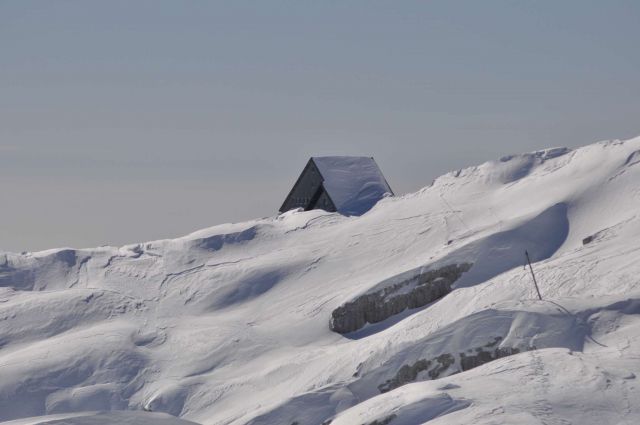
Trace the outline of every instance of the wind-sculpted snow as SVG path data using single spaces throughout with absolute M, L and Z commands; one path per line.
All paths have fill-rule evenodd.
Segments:
M 527 176 L 534 168 L 534 167 L 542 165 L 545 161 L 565 155 L 571 152 L 571 150 L 564 148 L 553 148 L 535 152 L 528 154 L 507 156 L 500 159 L 501 162 L 505 163 L 500 177 L 501 182 L 505 183 L 505 184 L 514 182 Z
M 530 311 L 504 310 L 485 310 L 459 320 L 424 338 L 413 341 L 395 355 L 390 357 L 385 363 L 370 371 L 359 373 L 361 379 L 353 383 L 350 388 L 356 393 L 365 392 L 374 384 L 380 392 L 386 392 L 416 380 L 435 379 L 469 370 L 493 360 L 515 354 L 540 348 L 562 347 L 577 351 L 582 350 L 587 330 L 586 319 L 564 311 L 559 311 L 554 304 L 543 304 Z
M 248 229 L 238 232 L 220 235 L 215 235 L 193 240 L 193 246 L 198 248 L 212 251 L 216 251 L 222 248 L 225 244 L 229 244 L 252 240 L 256 235 L 257 231 L 257 227 L 249 227 Z
M 210 425 L 429 424 L 504 424 L 577 423 L 590 425 L 640 423 L 640 367 L 640 167 L 636 166 L 639 139 L 599 143 L 570 151 L 558 149 L 513 156 L 444 175 L 418 193 L 383 199 L 363 216 L 350 217 L 318 211 L 292 211 L 270 218 L 212 227 L 181 238 L 90 249 L 59 249 L 33 253 L 0 253 L 0 421 L 87 423 L 179 423 L 183 420 Z M 329 325 L 333 312 L 361 297 L 378 293 L 383 301 L 399 297 L 406 301 L 348 334 L 333 333 Z M 438 286 L 438 276 L 415 278 L 456 264 L 456 273 L 447 276 L 445 290 L 434 299 L 407 296 L 416 288 Z M 530 269 L 523 267 L 527 249 L 543 300 L 538 300 Z
M 449 414 L 468 407 L 471 403 L 467 400 L 463 399 L 454 399 L 445 393 L 443 394 L 434 394 L 430 397 L 421 398 L 414 401 L 410 399 L 405 399 L 398 403 L 399 400 L 387 401 L 384 405 L 395 404 L 395 408 L 387 414 L 377 417 L 372 415 L 379 411 L 381 406 L 367 406 L 371 409 L 367 415 L 349 415 L 348 413 L 342 416 L 339 421 L 330 422 L 333 424 L 347 424 L 364 423 L 367 425 L 414 425 L 426 423 L 432 421 L 437 418 L 445 418 Z M 373 419 L 371 422 L 361 422 L 363 417 L 368 417 L 365 421 Z
M 110 412 L 91 412 L 64 414 L 50 415 L 6 422 L 7 425 L 116 425 L 194 425 L 194 422 L 179 419 L 162 413 L 123 411 L 114 411 Z
M 225 286 L 222 291 L 216 294 L 215 301 L 211 309 L 221 309 L 251 300 L 270 290 L 281 281 L 286 278 L 288 271 L 286 267 L 282 267 L 263 270 L 255 270 L 243 276 L 233 284 Z
M 460 287 L 473 285 L 487 281 L 509 270 L 524 265 L 523 252 L 528 251 L 533 262 L 542 261 L 552 256 L 564 244 L 569 232 L 569 222 L 567 216 L 567 203 L 558 203 L 546 209 L 534 217 L 509 230 L 498 232 L 470 243 L 454 251 L 446 257 L 446 261 L 456 261 L 456 259 L 470 259 L 473 266 L 469 272 L 463 275 L 460 281 L 456 282 L 456 286 Z
M 20 256 L 13 254 L 0 254 L 0 287 L 9 287 L 19 290 L 38 290 L 45 289 L 38 283 L 49 281 L 64 282 L 64 287 L 73 286 L 77 281 L 77 276 L 89 258 L 84 252 L 68 249 L 61 249 L 42 252 L 36 256 L 24 255 Z

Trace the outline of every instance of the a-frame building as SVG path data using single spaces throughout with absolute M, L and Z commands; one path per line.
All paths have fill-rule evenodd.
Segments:
M 321 209 L 331 212 L 339 212 L 346 215 L 360 215 L 371 209 L 381 198 L 394 194 L 373 158 L 367 157 L 334 156 L 330 157 L 311 157 L 281 207 L 279 212 L 284 212 L 301 207 L 305 210 Z

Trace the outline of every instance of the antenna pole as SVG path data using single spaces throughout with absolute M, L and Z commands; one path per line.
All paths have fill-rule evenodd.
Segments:
M 542 300 L 542 298 L 539 289 L 531 263 L 529 255 L 527 250 L 525 250 L 526 259 L 530 269 L 535 287 L 537 292 L 537 294 L 540 300 Z

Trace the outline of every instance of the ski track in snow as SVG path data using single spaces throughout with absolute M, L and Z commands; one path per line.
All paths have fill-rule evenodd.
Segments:
M 61 249 L 22 254 L 0 253 L 0 422 L 14 425 L 134 423 L 232 425 L 307 425 L 412 424 L 640 424 L 640 233 L 640 137 L 626 141 L 601 142 L 574 150 L 554 149 L 507 157 L 447 174 L 416 193 L 384 199 L 361 218 L 317 211 L 295 211 L 244 223 L 219 225 L 177 239 L 91 249 Z M 421 271 L 467 262 L 474 264 L 443 298 L 342 336 L 328 329 L 335 308 Z M 463 361 L 485 350 L 496 358 L 462 372 Z M 544 301 L 538 301 L 523 250 L 528 249 Z M 437 359 L 452 361 L 431 378 Z

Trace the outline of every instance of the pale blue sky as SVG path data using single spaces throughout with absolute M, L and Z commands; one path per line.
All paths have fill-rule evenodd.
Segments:
M 349 154 L 374 156 L 397 193 L 418 190 L 441 173 L 508 154 L 555 146 L 577 146 L 604 139 L 633 137 L 640 134 L 640 1 L 225 1 L 0 1 L 0 250 L 36 250 L 50 247 L 119 244 L 180 235 L 205 226 L 274 214 L 309 156 Z

